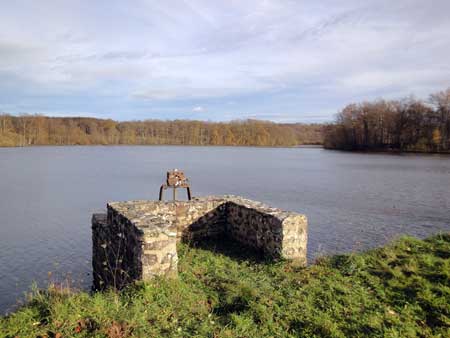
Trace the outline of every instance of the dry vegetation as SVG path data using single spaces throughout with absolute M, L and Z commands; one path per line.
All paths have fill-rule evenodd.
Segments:
M 12 116 L 0 114 L 0 146 L 64 145 L 218 145 L 245 146 L 294 146 L 304 144 L 320 144 L 322 140 L 322 126 L 317 124 L 279 124 L 265 121 L 249 120 L 221 123 L 183 120 L 167 121 L 150 120 L 146 121 L 120 122 L 91 118 L 58 118 L 33 115 Z
M 412 97 L 392 101 L 382 100 L 347 105 L 338 115 L 335 123 L 329 125 L 292 123 L 286 124 L 255 120 L 249 120 L 226 122 L 210 122 L 183 120 L 165 121 L 154 120 L 121 122 L 101 119 L 77 117 L 61 118 L 32 115 L 13 116 L 0 113 L 0 146 L 65 145 L 209 145 L 289 147 L 306 144 L 324 144 L 325 148 L 351 150 L 382 150 L 432 152 L 450 152 L 450 88 L 431 95 L 428 101 L 419 100 Z
M 432 152 L 450 152 L 450 88 L 445 91 L 432 94 L 427 102 L 411 98 L 392 101 L 379 100 L 374 102 L 366 102 L 358 104 L 350 104 L 339 113 L 335 124 L 325 127 L 324 146 L 331 149 L 360 150 L 386 150 Z

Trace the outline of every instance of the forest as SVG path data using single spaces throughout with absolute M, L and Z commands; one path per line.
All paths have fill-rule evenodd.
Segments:
M 103 119 L 79 117 L 50 117 L 39 115 L 26 115 L 14 116 L 6 114 L 0 114 L 0 146 L 69 145 L 210 145 L 286 147 L 307 144 L 322 144 L 322 125 L 316 124 L 285 124 L 254 120 L 248 120 L 225 122 L 210 122 L 186 120 L 163 121 L 155 120 L 120 122 L 109 119 Z
M 450 88 L 430 95 L 428 100 L 421 100 L 411 97 L 395 100 L 379 100 L 348 105 L 341 111 L 337 115 L 335 123 L 328 125 L 324 127 L 324 147 L 330 149 L 355 150 L 406 151 L 421 152 L 450 152 Z
M 349 104 L 337 114 L 335 122 L 327 125 L 317 124 L 283 123 L 255 120 L 242 120 L 227 122 L 212 122 L 189 120 L 152 120 L 119 122 L 109 119 L 78 117 L 50 117 L 39 115 L 21 115 L 17 116 L 0 113 L 0 146 L 67 145 L 212 145 L 288 147 L 309 144 L 322 144 L 328 149 L 356 150 L 432 152 L 450 152 L 450 88 L 430 95 L 426 101 L 410 97 L 394 100 L 386 100 L 380 99 L 375 101 Z

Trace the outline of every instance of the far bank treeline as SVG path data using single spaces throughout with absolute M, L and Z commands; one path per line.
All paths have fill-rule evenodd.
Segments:
M 356 150 L 384 150 L 430 152 L 450 152 L 450 88 L 431 95 L 427 101 L 419 100 L 411 97 L 398 100 L 387 101 L 381 100 L 348 105 L 337 115 L 336 122 L 324 128 L 324 147 L 331 149 Z
M 15 116 L 0 114 L 0 146 L 64 145 L 221 145 L 244 146 L 294 146 L 304 144 L 322 144 L 322 125 L 316 124 L 281 124 L 263 121 L 251 120 L 236 121 L 225 123 L 182 120 L 166 121 L 154 120 L 123 122 L 102 119 L 75 117 L 61 118 L 36 115 L 27 115 Z

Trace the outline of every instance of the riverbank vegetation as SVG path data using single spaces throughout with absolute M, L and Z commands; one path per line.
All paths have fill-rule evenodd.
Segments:
M 235 244 L 217 245 L 210 243 L 201 248 L 180 247 L 179 279 L 171 280 L 159 279 L 145 283 L 139 283 L 120 292 L 112 291 L 90 295 L 84 292 L 76 292 L 53 285 L 46 291 L 35 291 L 27 305 L 11 315 L 0 319 L 0 337 L 107 337 L 111 338 L 130 337 L 403 337 L 449 337 L 450 330 L 450 234 L 443 234 L 424 240 L 406 237 L 384 247 L 359 254 L 338 255 L 320 259 L 308 268 L 300 268 L 287 262 L 265 262 L 250 254 L 244 257 Z
M 208 145 L 253 146 L 293 146 L 305 144 L 322 144 L 322 125 L 314 124 L 282 124 L 256 120 L 233 121 L 225 123 L 182 120 L 168 121 L 149 120 L 143 121 L 120 122 L 102 119 L 77 117 L 63 118 L 49 117 L 37 115 L 28 115 L 16 116 L 0 114 L 0 146 L 64 145 Z
M 338 115 L 335 123 L 324 128 L 324 147 L 331 149 L 356 150 L 383 150 L 429 152 L 450 152 L 450 88 L 431 95 L 428 101 L 419 100 L 412 97 L 392 101 L 380 100 L 347 105 Z

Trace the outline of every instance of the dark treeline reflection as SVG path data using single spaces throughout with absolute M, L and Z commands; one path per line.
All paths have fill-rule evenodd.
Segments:
M 169 121 L 150 120 L 144 121 L 118 122 L 111 120 L 77 117 L 62 118 L 33 115 L 12 116 L 5 114 L 0 114 L 0 146 L 60 145 L 107 145 L 111 144 L 138 145 L 226 145 L 249 146 L 292 146 L 304 144 L 322 144 L 322 125 L 316 124 L 281 124 L 264 121 L 253 120 L 235 121 L 224 123 L 181 120 Z
M 450 88 L 448 89 L 431 95 L 427 101 L 422 101 L 412 97 L 390 101 L 380 100 L 347 105 L 337 116 L 336 123 L 324 127 L 324 147 L 332 149 L 361 150 L 388 150 L 434 152 L 450 152 Z

